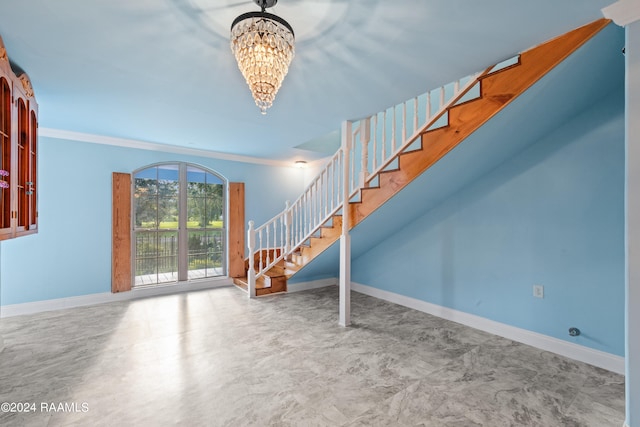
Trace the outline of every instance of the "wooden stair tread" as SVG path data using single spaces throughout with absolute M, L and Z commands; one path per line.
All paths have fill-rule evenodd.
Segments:
M 263 276 L 256 279 L 256 295 L 259 296 L 278 293 L 286 292 L 286 279 L 283 283 L 279 283 L 268 287 Z M 233 278 L 233 284 L 248 292 L 248 277 L 243 277 L 241 278 Z

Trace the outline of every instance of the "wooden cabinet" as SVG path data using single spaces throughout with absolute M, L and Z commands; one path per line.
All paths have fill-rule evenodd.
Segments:
M 37 232 L 37 148 L 38 109 L 30 79 L 24 71 L 12 68 L 3 42 L 0 37 L 0 241 Z

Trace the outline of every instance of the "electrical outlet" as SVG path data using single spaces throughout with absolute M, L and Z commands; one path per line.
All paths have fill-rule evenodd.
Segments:
M 542 285 L 533 285 L 533 296 L 539 298 L 544 298 L 544 286 Z

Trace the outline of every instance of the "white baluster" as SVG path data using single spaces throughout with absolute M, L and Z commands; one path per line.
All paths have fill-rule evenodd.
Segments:
M 397 125 L 396 120 L 397 122 L 396 113 L 396 106 L 394 106 L 393 109 L 393 113 L 392 117 L 393 121 L 392 126 L 392 149 L 394 153 L 396 149 L 396 129 Z
M 431 115 L 431 93 L 430 90 L 427 94 L 426 107 L 426 119 L 425 123 L 427 123 L 430 121 Z
M 373 157 L 371 160 L 373 170 L 376 170 L 377 165 L 378 153 L 378 115 L 376 114 L 373 118 Z M 365 129 L 368 135 L 364 135 L 364 141 L 366 141 L 367 146 L 371 140 L 371 118 L 366 120 L 366 124 Z M 367 161 L 365 170 L 369 168 L 369 155 L 367 152 Z M 363 135 L 360 135 L 360 140 L 363 140 Z M 362 145 L 363 151 L 365 142 L 363 142 Z
M 418 120 L 419 122 L 418 113 L 418 99 L 416 96 L 414 99 L 414 114 L 413 131 L 414 133 L 417 132 L 418 128 Z
M 355 175 L 356 166 L 355 165 L 356 160 L 355 153 L 355 148 L 352 140 L 352 149 L 350 153 L 350 173 L 352 177 L 351 188 L 351 192 L 347 194 L 349 195 L 357 188 L 357 184 L 356 180 L 357 178 Z
M 459 93 L 460 89 L 460 80 L 458 80 L 454 82 L 454 97 Z
M 338 167 L 338 190 L 336 193 L 337 198 L 336 202 L 336 206 L 338 206 L 339 208 L 342 198 L 342 191 L 344 187 L 343 179 L 344 179 L 343 171 L 344 169 L 344 153 L 341 149 L 340 154 L 340 161 Z
M 249 221 L 248 225 L 249 225 L 247 240 L 248 242 L 249 262 L 248 275 L 248 293 L 250 298 L 254 298 L 256 295 L 256 277 L 254 265 L 255 244 L 255 240 L 254 221 Z
M 369 160 L 368 147 L 370 139 L 370 119 L 368 118 L 364 120 L 364 131 L 360 135 L 362 144 L 361 155 L 361 161 L 360 184 L 360 188 L 365 188 L 368 177 L 368 164 Z
M 284 255 L 288 258 L 291 251 L 291 236 L 293 215 L 289 200 L 287 200 L 285 204 L 284 228 L 285 232 L 284 241 Z
M 386 132 L 387 113 L 386 109 L 383 113 L 383 117 L 382 134 L 383 135 L 381 147 L 381 165 L 386 159 L 386 143 L 387 141 Z
M 317 223 L 318 223 L 322 220 L 323 216 L 324 204 L 323 204 L 324 182 L 324 172 L 321 172 L 318 182 L 318 189 L 317 187 L 318 194 L 317 199 L 318 197 L 318 219 Z
M 310 233 L 314 229 L 316 224 L 317 218 L 317 179 L 315 179 L 312 184 L 311 189 L 311 198 L 310 202 L 311 206 L 311 214 Z
M 307 230 L 305 234 L 309 234 L 312 230 L 313 222 L 313 183 L 312 183 L 309 189 L 307 202 L 308 206 Z
M 298 206 L 297 200 L 292 206 L 291 211 L 291 243 L 290 250 L 293 250 L 295 243 L 298 239 L 299 234 L 299 230 L 298 225 L 299 227 Z
M 285 207 L 285 212 L 279 218 L 279 222 L 280 236 L 279 245 L 278 245 L 281 251 L 280 255 L 282 256 L 284 255 L 286 251 L 287 243 L 285 240 L 285 234 L 286 230 L 285 221 L 286 216 L 288 213 Z
M 309 222 L 309 207 L 308 198 L 309 192 L 308 189 L 305 193 L 304 198 L 304 230 L 303 235 L 306 236 L 308 232 Z
M 318 193 L 319 179 L 316 179 L 314 182 L 312 196 L 313 194 L 313 225 L 312 227 L 314 230 L 318 222 L 318 215 L 319 211 L 318 200 Z
M 277 220 L 273 222 L 273 253 L 271 261 L 272 262 L 276 260 L 278 256 L 277 254 L 277 250 L 279 247 L 277 240 L 278 235 L 277 231 L 278 225 L 278 220 Z M 281 220 L 281 216 L 279 219 Z
M 328 216 L 329 212 L 329 200 L 328 196 L 329 188 L 329 171 L 327 168 L 327 170 L 323 172 L 325 177 L 325 179 L 323 187 L 324 191 L 323 192 L 323 201 L 325 209 L 324 216 L 324 217 Z
M 307 193 L 305 192 L 302 198 L 301 203 L 301 225 L 302 231 L 300 240 L 302 241 L 302 240 L 306 234 L 306 230 L 307 224 L 306 226 L 307 218 L 307 207 L 306 200 L 307 196 L 306 195 Z
M 311 209 L 312 215 L 311 228 L 310 233 L 314 229 L 317 222 L 317 193 L 318 179 L 314 180 L 314 181 L 312 185 L 311 192 Z
M 271 223 L 273 227 L 273 234 L 272 241 L 273 239 L 273 244 L 271 247 L 271 261 L 266 265 L 271 265 L 271 263 L 278 259 L 278 222 L 279 218 L 277 219 Z
M 327 199 L 329 202 L 330 206 L 329 210 L 333 212 L 333 207 L 335 206 L 333 203 L 333 196 L 336 190 L 336 172 L 335 168 L 336 164 L 335 161 L 335 157 L 334 157 L 329 164 L 329 169 L 331 172 L 331 191 L 327 195 Z
M 406 103 L 407 102 L 403 103 L 402 120 L 402 144 L 406 143 L 407 134 L 406 130 L 407 124 L 406 118 L 407 120 L 407 107 Z
M 322 218 L 322 175 L 320 175 L 320 178 L 316 184 L 316 193 L 318 193 L 316 196 L 316 201 L 317 199 L 316 206 L 316 222 L 313 228 L 315 228 L 319 225 Z
M 297 202 L 291 206 L 291 237 L 290 241 L 292 247 L 296 241 L 298 236 L 297 225 L 298 221 L 297 220 Z M 290 249 L 293 249 L 291 246 Z
M 300 198 L 296 206 L 297 212 L 296 210 L 297 220 L 297 228 L 298 232 L 296 245 L 297 247 L 297 243 L 301 242 L 303 237 L 303 227 L 302 206 L 302 198 Z
M 265 226 L 266 238 L 266 260 L 265 267 L 269 265 L 270 263 L 270 255 L 269 251 L 270 247 L 270 239 L 269 241 L 270 234 L 270 230 L 268 225 L 266 228 Z M 260 271 L 261 273 L 263 270 L 262 265 Z
M 440 88 L 440 100 L 439 109 L 441 109 L 444 107 L 445 101 L 445 88 L 444 86 Z
M 283 255 L 285 250 L 286 245 L 285 240 L 285 225 L 284 223 L 287 212 L 285 210 L 279 217 L 278 225 L 279 233 L 278 248 L 279 246 L 280 252 L 279 257 Z
M 302 237 L 302 229 L 303 225 L 302 212 L 302 196 L 301 196 L 296 203 L 296 211 L 295 215 L 296 229 L 297 233 L 295 238 L 296 242 L 294 246 L 301 241 Z
M 309 233 L 311 233 L 315 227 L 317 216 L 317 180 L 312 183 L 310 194 L 310 212 Z
M 321 222 L 324 217 L 324 213 L 326 209 L 326 206 L 324 202 L 324 194 L 326 190 L 326 187 L 324 175 L 324 170 L 321 174 L 320 178 L 318 195 L 319 199 L 319 223 Z

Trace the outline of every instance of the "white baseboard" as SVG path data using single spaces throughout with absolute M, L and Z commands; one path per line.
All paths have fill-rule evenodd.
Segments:
M 500 336 L 547 351 L 586 363 L 620 374 L 625 375 L 625 359 L 621 357 L 538 333 L 494 321 L 478 316 L 387 291 L 352 282 L 351 289 L 357 292 L 420 311 Z
M 150 288 L 134 289 L 128 292 L 114 293 L 101 293 L 78 296 L 25 303 L 1 306 L 0 309 L 0 318 L 10 317 L 71 308 L 85 306 L 150 297 L 192 291 L 202 290 L 232 285 L 232 280 L 227 278 L 215 278 L 217 279 L 192 281 L 169 285 Z
M 303 291 L 337 285 L 339 280 L 336 278 L 328 278 L 326 279 L 321 279 L 312 281 L 287 284 L 287 292 L 296 292 Z

